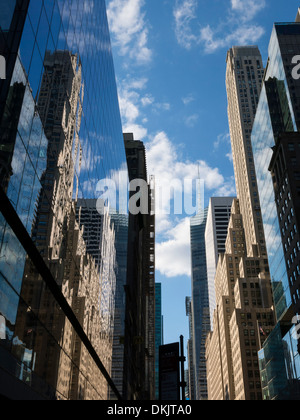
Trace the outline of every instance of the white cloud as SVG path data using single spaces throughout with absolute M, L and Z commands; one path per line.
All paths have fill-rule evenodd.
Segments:
M 229 5 L 227 12 L 221 22 L 213 29 L 211 25 L 201 26 L 197 16 L 197 10 L 198 4 L 196 0 L 177 0 L 173 13 L 175 22 L 175 33 L 178 43 L 186 49 L 190 49 L 192 46 L 199 45 L 203 47 L 205 53 L 212 53 L 221 48 L 227 48 L 236 44 L 240 45 L 252 43 L 256 43 L 265 32 L 264 28 L 257 24 L 250 22 L 255 18 L 259 11 L 266 7 L 266 0 L 234 0 L 226 1 Z
M 182 192 L 191 199 L 195 192 L 191 186 L 184 188 L 184 179 L 195 180 L 200 177 L 204 181 L 205 189 L 210 195 L 221 196 L 230 196 L 235 195 L 234 177 L 227 179 L 223 177 L 218 168 L 213 168 L 206 162 L 202 160 L 190 161 L 182 158 L 177 148 L 165 132 L 161 131 L 154 136 L 150 136 L 148 141 L 145 141 L 148 175 L 155 175 L 156 185 L 156 233 L 157 237 L 156 248 L 156 269 L 163 275 L 169 278 L 179 276 L 190 276 L 190 218 L 191 214 L 185 212 L 184 202 L 182 202 L 182 213 L 175 216 L 172 212 L 174 204 L 174 196 L 169 194 L 169 187 L 167 191 L 163 188 L 172 186 L 175 197 L 182 197 Z M 147 129 L 141 126 L 134 124 L 124 131 L 135 133 L 135 139 L 147 139 Z
M 201 29 L 199 41 L 203 44 L 205 53 L 212 53 L 221 48 L 229 47 L 236 44 L 241 45 L 245 45 L 255 43 L 262 37 L 265 32 L 264 28 L 258 25 L 248 25 L 244 25 L 238 26 L 235 30 L 229 33 L 224 37 L 224 34 L 219 34 L 220 30 L 218 28 L 214 30 L 208 25 Z
M 156 250 L 156 267 L 159 272 L 169 278 L 179 276 L 190 276 L 190 266 L 191 262 L 190 249 L 190 218 L 183 212 L 179 219 L 169 214 L 170 206 L 170 198 L 168 194 L 165 194 L 161 186 L 173 186 L 175 193 L 181 193 L 184 179 L 203 179 L 205 184 L 205 191 L 209 191 L 209 195 L 222 196 L 232 196 L 236 195 L 234 177 L 226 179 L 220 172 L 218 168 L 213 168 L 206 162 L 202 160 L 196 160 L 192 162 L 181 158 L 177 148 L 168 137 L 165 132 L 159 132 L 146 143 L 148 174 L 155 175 L 156 181 L 156 203 L 157 207 L 156 224 L 157 241 Z M 192 194 L 194 191 L 187 191 L 183 189 L 185 194 Z
M 142 107 L 143 105 L 144 107 L 149 105 L 153 104 L 154 100 L 153 96 L 149 94 L 148 94 L 141 98 Z
M 148 132 L 147 128 L 139 124 L 131 124 L 129 123 L 125 125 L 123 131 L 127 133 L 133 133 L 134 135 L 135 140 L 142 140 L 142 141 L 147 137 L 148 133 Z
M 149 27 L 145 20 L 145 13 L 142 11 L 145 4 L 145 0 L 112 0 L 108 3 L 107 12 L 111 32 L 113 36 L 113 43 L 118 49 L 119 54 L 133 60 L 138 64 L 146 64 L 150 62 L 152 58 L 152 52 L 148 45 L 148 41 Z
M 136 140 L 142 140 L 147 136 L 148 132 L 147 128 L 144 126 L 148 121 L 147 115 L 145 109 L 147 106 L 147 113 L 149 113 L 149 107 L 152 113 L 155 113 L 165 111 L 169 111 L 171 107 L 168 102 L 157 102 L 151 93 L 144 93 L 147 86 L 148 79 L 144 78 L 135 78 L 131 79 L 128 75 L 123 80 L 118 82 L 118 89 L 120 110 L 122 119 L 123 129 L 124 132 L 132 132 Z
M 266 7 L 266 0 L 231 0 L 231 6 L 232 10 L 239 13 L 241 17 L 244 21 L 253 19 L 257 14 L 260 11 Z
M 164 111 L 168 111 L 172 108 L 171 107 L 170 103 L 165 102 L 163 103 L 159 103 L 159 102 L 154 104 L 154 108 L 158 111 L 162 110 Z
M 187 117 L 185 117 L 184 121 L 186 126 L 189 128 L 193 128 L 195 126 L 199 119 L 199 115 L 197 114 L 193 114 Z
M 148 79 L 144 77 L 145 78 L 139 77 L 141 78 L 136 78 L 128 76 L 123 80 L 123 84 L 126 85 L 127 89 L 130 90 L 142 90 L 146 88 L 148 81 Z
M 149 79 L 143 78 L 134 78 L 130 79 L 128 75 L 125 79 L 118 83 L 118 89 L 120 110 L 122 119 L 123 129 L 124 132 L 132 132 L 136 140 L 143 140 L 147 136 L 148 132 L 146 128 L 138 122 L 138 120 L 147 121 L 141 112 L 141 108 L 147 105 L 147 101 L 150 103 L 155 100 L 149 95 L 141 96 L 140 91 L 144 90 Z
M 193 94 L 191 94 L 187 95 L 188 96 L 182 98 L 182 101 L 184 105 L 187 105 L 193 102 L 194 100 L 195 102 L 195 98 Z
M 222 144 L 230 145 L 230 134 L 228 133 L 223 133 L 219 135 L 218 135 L 217 139 L 214 143 L 214 150 L 217 151 Z
M 191 23 L 196 17 L 197 4 L 197 0 L 186 0 L 182 1 L 176 0 L 176 5 L 173 12 L 174 17 L 175 21 L 175 32 L 178 43 L 186 49 L 191 49 L 192 45 L 197 39 L 196 35 L 192 33 L 191 26 L 190 28 Z
M 226 157 L 230 160 L 228 161 L 233 162 L 233 154 L 234 153 L 230 152 L 226 154 Z
M 231 184 L 231 180 L 226 180 L 217 168 L 210 167 L 208 163 L 202 160 L 197 160 L 193 162 L 183 159 L 179 156 L 178 151 L 165 132 L 160 132 L 152 138 L 146 143 L 148 171 L 149 175 L 155 175 L 156 181 L 156 191 L 157 217 L 156 225 L 158 233 L 162 233 L 172 225 L 170 213 L 170 197 L 163 188 L 163 186 L 172 186 L 176 194 L 180 194 L 182 190 L 191 201 L 192 195 L 196 191 L 192 191 L 192 185 L 184 185 L 184 180 L 195 180 L 199 178 L 204 180 L 205 190 L 224 192 L 225 196 L 225 190 L 232 192 Z M 185 215 L 183 205 L 183 216 Z
M 156 268 L 162 274 L 169 278 L 180 276 L 191 276 L 190 230 L 190 218 L 185 218 L 179 222 L 176 226 L 169 231 L 167 240 L 156 245 Z
M 237 195 L 236 191 L 235 180 L 234 176 L 232 176 L 224 182 L 222 186 L 221 186 L 215 191 L 214 196 L 219 197 L 234 197 Z
M 126 90 L 121 90 L 119 94 L 119 102 L 120 110 L 123 120 L 127 122 L 127 124 L 131 124 L 139 117 L 140 113 L 140 112 L 136 104 L 137 96 L 134 92 Z

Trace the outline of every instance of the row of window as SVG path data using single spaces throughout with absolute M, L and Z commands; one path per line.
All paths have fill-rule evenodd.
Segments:
M 288 267 L 291 268 L 291 266 L 297 258 L 298 254 L 298 253 L 300 250 L 300 243 L 298 240 L 296 247 L 294 247 L 292 253 L 291 253 L 289 258 L 287 259 Z M 285 246 L 284 244 L 286 252 L 288 251 L 288 247 L 286 243 Z M 291 245 L 291 241 L 289 236 L 288 241 L 289 246 Z M 291 232 L 292 237 L 293 237 L 293 233 Z
M 291 215 L 288 215 L 287 219 L 288 220 L 284 222 L 284 226 L 282 226 L 281 230 L 284 238 L 289 230 L 289 226 L 292 222 L 291 217 Z M 293 240 L 295 235 L 297 234 L 297 227 L 295 223 L 289 233 L 290 238 Z M 289 238 L 288 244 L 290 245 L 290 240 Z M 280 218 L 281 220 L 283 219 L 281 218 Z

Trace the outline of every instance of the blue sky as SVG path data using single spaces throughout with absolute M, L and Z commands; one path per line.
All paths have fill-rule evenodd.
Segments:
M 123 131 L 134 133 L 136 140 L 142 140 L 146 144 L 149 174 L 154 174 L 159 182 L 169 183 L 176 179 L 201 177 L 205 183 L 205 205 L 211 196 L 226 196 L 235 195 L 235 189 L 227 114 L 227 102 L 225 84 L 226 52 L 232 45 L 258 45 L 266 63 L 269 40 L 274 22 L 294 22 L 299 2 L 294 0 L 107 0 L 108 11 L 123 127 Z M 188 339 L 188 321 L 185 314 L 185 297 L 191 294 L 189 219 L 188 215 L 161 215 L 157 215 L 156 280 L 162 284 L 165 343 L 177 341 L 182 333 Z M 167 206 L 168 199 L 163 196 L 162 207 Z

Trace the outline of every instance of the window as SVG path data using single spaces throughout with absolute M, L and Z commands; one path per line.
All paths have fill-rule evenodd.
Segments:
M 293 143 L 289 143 L 288 146 L 288 150 L 291 151 L 295 151 L 295 148 Z
M 292 157 L 291 160 L 291 165 L 293 166 L 297 166 L 297 158 L 296 157 Z

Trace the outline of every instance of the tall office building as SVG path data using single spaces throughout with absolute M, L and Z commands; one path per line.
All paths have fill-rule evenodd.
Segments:
M 208 385 L 209 400 L 262 400 L 262 395 L 258 357 L 258 352 L 274 327 L 274 316 L 272 308 L 272 295 L 267 273 L 268 269 L 265 260 L 246 256 L 246 250 L 245 231 L 238 201 L 236 198 L 233 203 L 231 217 L 228 229 L 228 234 L 225 253 L 220 255 L 215 280 L 217 308 L 214 312 L 213 329 L 207 340 L 206 346 Z
M 195 400 L 195 377 L 194 370 L 193 347 L 193 328 L 192 305 L 192 298 L 190 297 L 186 297 L 186 314 L 188 318 L 189 322 L 189 338 L 187 344 L 188 365 L 188 369 L 187 388 L 190 401 L 191 400 Z
M 259 369 L 258 352 L 273 329 L 274 321 L 273 304 L 267 254 L 251 142 L 251 132 L 261 89 L 264 70 L 260 53 L 257 47 L 234 47 L 229 50 L 227 58 L 226 82 L 228 101 L 228 113 L 238 200 L 234 200 L 226 245 L 226 252 L 219 259 L 215 281 L 217 309 L 214 313 L 214 329 L 206 342 L 209 390 L 210 399 L 262 400 L 262 387 Z
M 263 231 L 254 162 L 251 141 L 251 133 L 262 84 L 264 69 L 261 55 L 257 47 L 233 47 L 228 51 L 227 58 L 226 83 L 228 102 L 228 115 L 237 193 L 240 204 L 241 212 L 244 218 L 244 222 L 247 251 L 247 255 L 253 257 L 261 255 L 266 256 L 266 249 Z
M 126 286 L 126 301 L 124 367 L 124 397 L 128 399 L 155 400 L 155 199 L 154 182 L 153 178 L 148 179 L 146 160 L 146 153 L 144 145 L 141 141 L 135 141 L 132 133 L 125 133 L 124 137 L 129 177 L 130 182 L 138 180 L 139 186 L 136 191 L 130 191 L 130 200 L 135 201 L 137 213 L 129 211 L 127 281 Z
M 11 2 L 1 1 L 0 36 L 0 54 L 7 58 L 7 79 L 0 81 L 0 239 L 0 313 L 6 321 L 6 339 L 0 341 L 0 395 L 13 399 L 107 399 L 110 387 L 119 399 L 120 395 L 111 378 L 111 347 L 104 326 L 113 321 L 113 307 L 101 304 L 105 301 L 99 278 L 98 264 L 87 248 L 82 229 L 76 217 L 76 198 L 98 198 L 95 181 L 108 178 L 126 161 L 105 4 L 102 0 L 86 5 L 76 0 L 65 2 L 16 0 Z M 102 273 L 108 274 L 114 263 L 112 249 L 108 247 L 101 254 Z M 107 220 L 105 238 L 109 243 L 114 234 Z
M 290 290 L 292 299 L 293 315 L 300 315 L 300 233 L 299 229 L 300 225 L 300 202 L 299 198 L 300 186 L 300 136 L 299 132 L 285 132 L 284 127 L 282 132 L 276 139 L 276 145 L 273 149 L 273 155 L 271 160 L 269 169 L 273 180 L 274 192 L 281 236 L 284 252 L 288 277 L 290 281 Z
M 297 188 L 299 175 L 298 134 L 300 127 L 300 80 L 293 75 L 294 66 L 293 61 L 294 56 L 299 54 L 300 42 L 300 27 L 298 14 L 297 23 L 276 23 L 273 29 L 269 46 L 269 54 L 264 83 L 253 128 L 252 141 L 259 190 L 261 197 L 262 218 L 264 224 L 277 321 L 276 328 L 259 354 L 262 373 L 264 399 L 299 399 L 299 381 L 300 377 L 299 360 L 299 346 L 292 318 L 299 313 L 299 251 L 297 238 L 299 226 L 298 221 L 299 192 Z
M 210 329 L 209 297 L 208 292 L 207 272 L 205 244 L 205 230 L 207 218 L 207 209 L 199 211 L 197 215 L 192 218 L 190 223 L 191 241 L 192 286 L 192 310 L 193 332 L 193 355 L 195 382 L 195 394 L 197 400 L 207 400 L 207 395 L 206 362 L 205 357 L 205 342 Z
M 128 214 L 111 213 L 111 222 L 114 226 L 115 238 L 116 262 L 116 284 L 114 306 L 114 319 L 113 342 L 112 365 L 112 378 L 121 395 L 123 388 L 124 355 L 125 323 L 125 304 L 126 300 L 125 293 L 125 289 L 127 277 L 128 228 Z M 115 399 L 115 396 L 111 389 L 110 394 L 110 399 Z
M 207 220 L 205 234 L 205 245 L 206 253 L 207 271 L 209 295 L 209 303 L 210 313 L 211 331 L 213 327 L 212 323 L 214 310 L 216 309 L 215 280 L 216 271 L 219 255 L 225 253 L 225 245 L 227 237 L 228 226 L 230 218 L 232 205 L 234 197 L 212 197 L 209 203 Z

